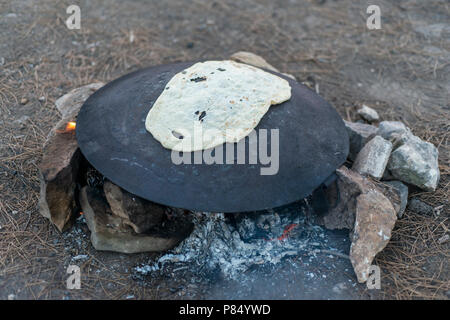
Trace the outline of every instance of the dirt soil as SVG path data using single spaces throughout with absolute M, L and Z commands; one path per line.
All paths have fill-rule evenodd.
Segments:
M 450 241 L 439 242 L 449 229 L 449 215 L 450 59 L 450 3 L 445 0 L 420 0 L 376 1 L 381 10 L 381 30 L 368 30 L 366 25 L 368 1 L 335 0 L 237 1 L 180 0 L 160 1 L 133 0 L 129 1 L 75 1 L 81 7 L 81 30 L 70 30 L 65 26 L 66 8 L 74 1 L 30 0 L 0 0 L 0 127 L 0 299 L 111 299 L 206 298 L 221 290 L 217 283 L 187 283 L 187 279 L 173 279 L 170 274 L 156 279 L 136 279 L 131 269 L 139 263 L 146 263 L 151 254 L 126 255 L 95 251 L 89 241 L 89 232 L 81 220 L 68 232 L 61 234 L 36 210 L 39 193 L 38 164 L 41 157 L 41 147 L 49 131 L 59 118 L 54 102 L 59 97 L 74 88 L 97 81 L 106 82 L 143 67 L 164 63 L 202 59 L 223 59 L 240 50 L 250 51 L 260 55 L 277 67 L 318 90 L 347 120 L 357 120 L 356 108 L 363 103 L 376 109 L 384 120 L 401 120 L 411 127 L 415 134 L 439 147 L 441 179 L 437 192 L 411 191 L 410 198 L 417 198 L 435 208 L 444 206 L 430 216 L 408 210 L 397 223 L 391 243 L 375 260 L 382 270 L 382 287 L 376 294 L 360 294 L 359 298 L 408 299 L 448 299 L 450 294 L 449 259 Z M 83 290 L 66 290 L 66 269 L 69 264 L 78 264 L 82 271 Z M 272 296 L 262 293 L 256 297 L 298 299 L 297 290 L 279 290 L 280 295 Z M 289 288 L 296 288 L 294 278 Z M 283 266 L 281 273 L 290 273 Z

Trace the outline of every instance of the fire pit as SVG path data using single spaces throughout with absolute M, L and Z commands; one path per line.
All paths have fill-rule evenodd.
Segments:
M 294 202 L 306 197 L 340 166 L 345 162 L 348 152 L 348 137 L 343 121 L 329 104 L 308 88 L 287 77 L 292 89 L 292 98 L 279 105 L 272 107 L 255 129 L 258 134 L 259 152 L 263 143 L 262 132 L 278 129 L 279 141 L 275 142 L 272 136 L 267 141 L 267 150 L 277 151 L 271 165 L 277 168 L 272 174 L 264 174 L 262 170 L 270 164 L 252 163 L 249 136 L 243 141 L 246 146 L 244 164 L 237 160 L 237 144 L 225 145 L 224 150 L 234 149 L 230 160 L 225 151 L 219 164 L 195 163 L 195 156 L 204 159 L 206 151 L 189 153 L 190 163 L 175 164 L 171 156 L 171 150 L 166 149 L 145 130 L 145 118 L 152 105 L 164 89 L 168 81 L 177 73 L 194 63 L 178 63 L 144 69 L 115 80 L 99 90 L 84 103 L 77 120 L 77 139 L 82 153 L 95 168 L 115 184 L 136 195 L 154 202 L 170 206 L 193 210 L 216 212 L 239 212 L 268 209 Z
M 193 63 L 180 63 L 145 69 L 123 77 L 101 88 L 89 97 L 82 107 L 80 103 L 64 116 L 48 141 L 43 164 L 51 159 L 61 162 L 52 175 L 43 169 L 43 199 L 42 204 L 49 218 L 62 230 L 69 227 L 75 211 L 82 213 L 91 231 L 91 241 L 96 249 L 129 253 L 151 251 L 163 252 L 174 247 L 181 241 L 189 236 L 176 250 L 160 258 L 154 265 L 137 267 L 135 272 L 142 274 L 169 264 L 193 261 L 207 265 L 206 270 L 220 269 L 225 276 L 235 278 L 253 265 L 279 263 L 284 257 L 296 255 L 302 250 L 311 251 L 307 244 L 321 233 L 320 228 L 311 224 L 312 208 L 304 198 L 320 185 L 345 161 L 348 151 L 348 140 L 343 122 L 331 106 L 309 89 L 289 79 L 293 92 L 292 99 L 271 109 L 256 130 L 279 128 L 279 161 L 276 175 L 261 175 L 261 164 L 238 163 L 235 155 L 230 161 L 224 154 L 224 164 L 174 164 L 169 150 L 165 149 L 145 130 L 144 121 L 149 108 L 172 76 Z M 68 184 L 73 192 L 49 196 L 45 191 Z M 322 122 L 328 123 L 328 130 L 319 129 Z M 251 151 L 249 146 L 244 156 L 249 160 Z M 67 150 L 61 151 L 57 148 L 63 144 Z M 88 89 L 91 93 L 101 86 Z M 61 210 L 64 205 L 70 210 Z M 326 252 L 334 249 L 327 246 Z M 68 177 L 63 171 L 72 173 Z M 61 205 L 61 199 L 68 200 Z M 271 140 L 267 148 L 271 150 Z
M 48 136 L 41 168 L 41 188 L 40 211 L 61 231 L 67 230 L 81 213 L 91 232 L 91 241 L 95 249 L 128 253 L 157 251 L 165 254 L 135 268 L 134 275 L 138 278 L 154 273 L 186 269 L 199 274 L 219 270 L 221 275 L 233 279 L 238 279 L 254 266 L 279 264 L 285 256 L 336 257 L 347 262 L 333 265 L 341 276 L 352 266 L 359 282 L 367 281 L 373 258 L 388 242 L 397 217 L 401 216 L 406 205 L 408 188 L 399 181 L 383 183 L 390 171 L 400 180 L 433 190 L 439 178 L 435 147 L 417 138 L 401 123 L 385 121 L 378 128 L 373 125 L 343 122 L 334 109 L 314 92 L 286 76 L 292 89 L 291 99 L 270 109 L 257 126 L 256 131 L 280 130 L 269 138 L 257 136 L 253 150 L 251 135 L 243 139 L 245 159 L 251 159 L 267 142 L 265 161 L 242 162 L 237 155 L 239 144 L 224 144 L 225 152 L 211 163 L 195 162 L 197 158 L 204 159 L 208 150 L 189 153 L 187 157 L 191 162 L 175 163 L 170 150 L 166 149 L 145 130 L 144 124 L 147 113 L 171 77 L 193 63 L 179 63 L 142 69 L 107 84 L 92 84 L 73 91 L 55 102 L 63 117 Z M 420 162 L 403 162 L 403 149 L 413 150 Z M 311 268 L 321 264 L 317 262 L 303 265 L 304 277 L 316 278 Z M 345 232 L 330 233 L 317 224 L 333 229 L 350 230 L 350 242 Z M 352 170 L 342 164 L 346 161 L 349 150 L 350 133 Z M 270 165 L 277 167 L 273 174 L 261 174 Z M 323 273 L 318 283 L 325 288 L 327 275 Z M 277 155 L 276 163 L 267 162 Z M 226 152 L 232 149 L 232 157 Z

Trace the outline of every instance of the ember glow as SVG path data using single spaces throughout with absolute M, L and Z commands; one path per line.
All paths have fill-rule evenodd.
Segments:
M 74 133 L 76 128 L 76 123 L 77 122 L 71 121 L 69 122 L 68 122 L 63 130 L 56 130 L 56 132 L 61 134 L 70 133 Z
M 66 126 L 65 131 L 67 132 L 75 130 L 76 126 L 76 122 L 71 122 L 73 121 L 69 122 L 68 122 Z
M 284 230 L 282 235 L 276 239 L 280 241 L 281 241 L 286 239 L 289 235 L 289 234 L 294 228 L 298 226 L 299 225 L 294 223 L 287 226 L 286 227 Z M 272 238 L 271 240 L 273 240 Z

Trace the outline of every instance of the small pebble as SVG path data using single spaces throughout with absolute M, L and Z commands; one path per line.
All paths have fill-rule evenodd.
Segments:
M 377 121 L 379 120 L 379 116 L 377 112 L 373 109 L 365 105 L 361 105 L 363 106 L 358 110 L 357 111 L 360 116 L 369 122 Z
M 438 243 L 441 244 L 442 244 L 448 241 L 450 237 L 448 234 L 445 234 L 445 235 L 438 239 Z
M 21 104 L 24 105 L 28 103 L 28 99 L 26 98 L 22 98 L 20 101 Z

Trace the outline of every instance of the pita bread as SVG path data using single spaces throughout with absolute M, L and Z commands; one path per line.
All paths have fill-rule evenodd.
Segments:
M 237 142 L 249 134 L 258 124 L 271 105 L 282 103 L 291 98 L 291 87 L 287 81 L 275 75 L 252 66 L 226 60 L 228 61 L 209 61 L 197 63 L 177 74 L 169 81 L 149 112 L 145 121 L 146 128 L 164 147 L 176 151 L 190 152 L 212 148 L 227 142 L 232 143 Z

